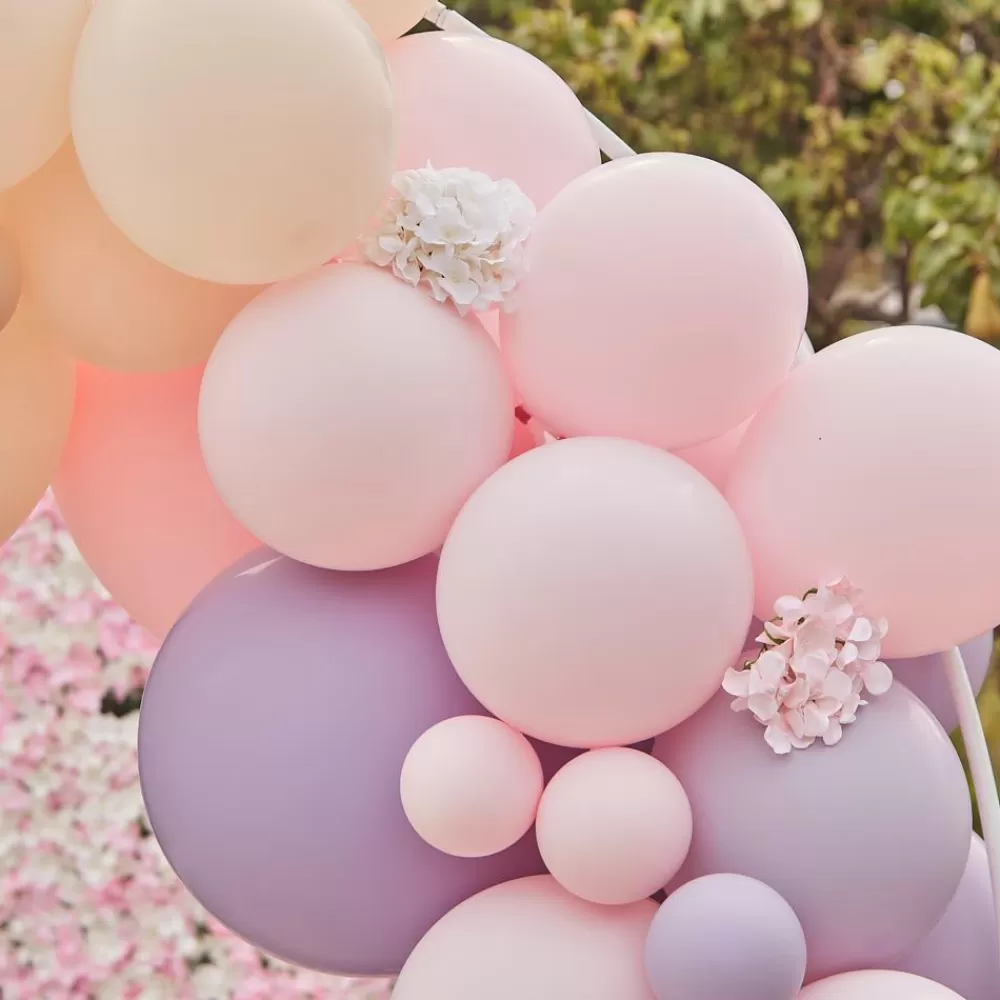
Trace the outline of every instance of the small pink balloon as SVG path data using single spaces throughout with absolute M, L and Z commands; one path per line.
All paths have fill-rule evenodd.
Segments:
M 656 893 L 676 874 L 686 857 L 692 838 L 692 808 L 678 779 L 659 760 L 634 749 L 610 748 L 588 752 L 567 764 L 550 781 L 539 804 L 536 830 L 541 857 L 552 875 L 566 890 L 590 902 L 612 905 L 637 902 Z
M 753 421 L 739 452 L 725 491 L 746 532 L 753 553 L 758 617 L 770 618 L 775 600 L 845 575 L 863 591 L 866 611 L 889 621 L 883 657 L 913 657 L 939 651 L 981 635 L 1000 621 L 1000 591 L 993 568 L 1000 562 L 1000 535 L 995 526 L 1000 492 L 1000 351 L 961 333 L 933 328 L 902 327 L 868 332 L 833 345 L 793 372 Z
M 726 668 L 741 651 L 751 614 L 752 591 L 747 551 L 735 518 L 713 486 L 679 458 L 642 444 L 614 439 L 580 438 L 546 444 L 511 461 L 479 488 L 459 514 L 444 545 L 438 577 L 438 613 L 444 641 L 457 671 L 476 698 L 494 714 L 529 735 L 557 745 L 581 747 L 628 745 L 665 731 L 691 715 L 717 691 Z
M 536 876 L 503 883 L 471 897 L 442 918 L 422 939 L 403 968 L 393 992 L 393 1000 L 585 1000 L 654 1000 L 644 969 L 644 943 L 657 906 L 648 900 L 620 907 L 608 907 L 587 903 L 566 892 L 550 876 Z
M 964 1000 L 960 996 L 944 986 L 922 978 L 903 973 L 890 971 L 868 970 L 846 973 L 811 984 L 801 991 L 798 1000 Z
M 536 218 L 527 252 L 527 272 L 518 289 L 513 312 L 501 316 L 501 344 L 512 375 L 527 409 L 555 432 L 565 436 L 606 435 L 635 439 L 673 451 L 718 437 L 750 418 L 790 371 L 805 323 L 808 296 L 805 263 L 791 227 L 767 195 L 742 175 L 714 161 L 678 153 L 652 153 L 612 162 L 589 172 L 564 189 Z
M 423 168 L 430 162 L 436 168 L 465 166 L 498 179 L 512 179 L 539 208 L 571 181 L 601 163 L 600 152 L 580 103 L 566 83 L 544 63 L 518 47 L 499 40 L 435 32 L 408 36 L 387 47 L 386 54 L 393 82 L 398 140 L 396 170 Z
M 411 825 L 425 841 L 445 853 L 460 857 L 484 857 L 499 853 L 519 841 L 532 827 L 543 785 L 542 766 L 536 751 L 524 736 L 498 720 L 481 716 L 462 716 L 443 721 L 421 735 L 406 756 L 401 773 L 401 802 Z
M 369 570 L 405 563 L 433 551 L 441 544 L 454 517 L 473 490 L 508 458 L 513 433 L 514 404 L 498 351 L 476 319 L 468 319 L 383 270 L 357 264 L 337 264 L 262 293 L 230 324 L 210 358 L 202 385 L 199 420 L 202 449 L 216 488 L 239 519 L 269 546 L 299 561 L 330 569 Z

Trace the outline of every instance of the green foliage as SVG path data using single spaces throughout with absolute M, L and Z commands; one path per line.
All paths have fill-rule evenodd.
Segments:
M 567 80 L 587 106 L 639 150 L 664 149 L 694 152 L 727 162 L 759 182 L 787 212 L 806 251 L 813 286 L 810 331 L 821 346 L 866 324 L 912 321 L 917 300 L 939 307 L 954 326 L 963 323 L 975 274 L 986 272 L 1000 296 L 1000 0 L 632 0 L 626 4 L 609 0 L 460 0 L 454 5 L 473 20 L 539 56 Z

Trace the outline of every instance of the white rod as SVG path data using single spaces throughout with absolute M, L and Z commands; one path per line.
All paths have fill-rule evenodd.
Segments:
M 437 0 L 432 0 L 424 16 L 425 19 L 444 31 L 455 34 L 463 34 L 490 38 L 489 34 L 457 12 L 452 10 Z M 592 131 L 602 151 L 611 159 L 617 159 L 635 155 L 635 151 L 630 147 L 612 130 L 584 107 Z
M 991 762 L 988 745 L 979 714 L 975 693 L 969 678 L 960 650 L 956 646 L 944 654 L 945 670 L 957 712 L 976 795 L 983 836 L 988 856 L 997 926 L 998 940 L 1000 940 L 1000 804 L 995 773 Z

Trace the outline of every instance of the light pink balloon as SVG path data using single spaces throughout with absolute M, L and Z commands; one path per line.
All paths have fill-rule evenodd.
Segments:
M 495 179 L 512 179 L 539 208 L 571 181 L 601 163 L 600 153 L 581 105 L 567 84 L 543 62 L 516 46 L 494 39 L 431 32 L 408 36 L 388 46 L 386 52 L 393 84 L 398 140 L 396 170 L 422 168 L 430 162 L 436 168 L 463 166 L 486 173 Z
M 513 436 L 514 405 L 499 354 L 480 324 L 435 301 L 383 270 L 355 264 L 335 264 L 304 278 L 270 289 L 253 301 L 228 327 L 208 362 L 201 391 L 199 425 L 204 460 L 220 494 L 239 519 L 266 544 L 300 561 L 331 569 L 366 570 L 401 564 L 437 549 L 466 498 L 509 456 Z
M 903 973 L 888 971 L 867 970 L 847 973 L 817 982 L 805 987 L 800 993 L 798 1000 L 964 1000 L 960 996 L 944 986 L 922 978 Z
M 743 442 L 727 486 L 728 497 L 747 534 L 754 560 L 757 617 L 771 618 L 774 600 L 846 574 L 864 593 L 866 610 L 890 622 L 882 654 L 891 657 L 919 656 L 960 644 L 991 629 L 1000 619 L 1000 588 L 994 568 L 1000 561 L 1000 532 L 995 524 L 1000 495 L 1000 351 L 963 334 L 940 329 L 903 327 L 872 331 L 833 345 L 796 370 L 757 416 Z
M 562 191 L 536 218 L 527 255 L 527 272 L 517 292 L 514 311 L 501 317 L 501 344 L 526 409 L 563 436 L 608 435 L 634 439 L 672 450 L 719 437 L 750 417 L 790 371 L 804 328 L 808 297 L 805 264 L 793 231 L 775 204 L 748 179 L 719 163 L 686 154 L 653 153 L 607 163 L 583 176 Z
M 412 826 L 424 840 L 445 853 L 461 857 L 486 857 L 506 850 L 522 838 L 532 826 L 543 787 L 542 766 L 536 751 L 524 736 L 498 720 L 482 716 L 462 716 L 445 720 L 425 732 L 414 744 L 403 763 L 400 785 L 403 808 Z
M 494 714 L 529 735 L 562 746 L 591 747 L 631 744 L 665 731 L 694 713 L 718 688 L 726 668 L 741 651 L 752 609 L 751 568 L 738 524 L 716 489 L 680 459 L 649 446 L 615 439 L 579 438 L 544 445 L 511 461 L 479 488 L 460 513 L 444 545 L 438 576 L 438 615 L 445 644 L 459 674 L 477 699 Z
M 539 804 L 536 829 L 541 856 L 551 874 L 568 891 L 591 902 L 613 905 L 636 902 L 657 893 L 681 868 L 693 838 L 691 805 L 678 779 L 658 759 L 634 749 L 610 748 L 587 752 L 565 765 L 550 781 Z
M 654 1000 L 644 969 L 644 942 L 657 907 L 651 900 L 614 908 L 584 902 L 565 891 L 548 875 L 505 882 L 468 899 L 442 918 L 422 939 L 403 968 L 393 992 L 393 1000 L 625 1000 Z

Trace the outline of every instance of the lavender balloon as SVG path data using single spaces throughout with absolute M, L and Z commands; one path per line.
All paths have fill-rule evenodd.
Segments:
M 974 835 L 965 873 L 954 898 L 936 927 L 903 958 L 892 965 L 893 969 L 918 975 L 946 986 L 966 1000 L 1000 1000 L 1000 954 L 997 942 L 997 919 L 993 902 L 986 849 L 981 839 Z
M 733 874 L 715 874 L 688 882 L 667 898 L 653 919 L 646 945 L 646 970 L 658 1000 L 794 1000 L 803 984 L 806 968 L 806 942 L 803 929 L 790 905 L 776 891 L 756 880 Z
M 780 893 L 793 907 L 805 931 L 809 953 L 807 981 L 857 968 L 882 968 L 925 936 L 942 916 L 958 886 L 967 862 L 971 827 L 971 804 L 961 764 L 944 731 L 928 709 L 902 685 L 894 685 L 885 695 L 871 700 L 835 747 L 817 745 L 780 758 L 765 744 L 762 727 L 748 714 L 732 713 L 728 696 L 719 695 L 699 713 L 658 739 L 654 754 L 675 773 L 688 793 L 694 816 L 694 836 L 690 853 L 676 885 L 706 874 L 732 872 L 761 880 Z
M 169 634 L 151 672 L 140 715 L 139 754 L 142 790 L 156 837 L 180 878 L 210 912 L 253 945 L 294 963 L 322 971 L 364 975 L 395 974 L 424 933 L 456 904 L 497 882 L 544 871 L 531 835 L 504 853 L 485 859 L 451 858 L 424 843 L 407 823 L 400 801 L 399 778 L 404 756 L 421 732 L 447 717 L 484 712 L 460 682 L 445 653 L 437 627 L 434 593 L 437 561 L 431 557 L 391 570 L 355 574 L 322 571 L 264 551 L 247 558 L 209 584 Z

